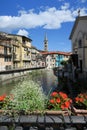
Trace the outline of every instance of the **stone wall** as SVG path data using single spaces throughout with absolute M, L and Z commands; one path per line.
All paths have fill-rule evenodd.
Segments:
M 9 70 L 5 71 L 0 71 L 0 82 L 1 82 L 12 79 L 19 77 L 24 76 L 30 72 L 31 71 L 39 69 L 44 69 L 44 67 L 38 67 L 40 68 L 36 68 L 22 69 Z

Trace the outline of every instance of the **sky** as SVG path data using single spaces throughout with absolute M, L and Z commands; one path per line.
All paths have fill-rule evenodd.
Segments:
M 25 36 L 30 38 L 31 40 L 32 38 L 32 45 L 36 47 L 36 48 L 40 50 L 44 50 L 44 40 L 45 34 L 47 35 L 48 43 L 48 50 L 51 51 L 61 51 L 68 52 L 72 51 L 71 45 L 71 41 L 69 39 L 70 34 L 76 18 L 78 15 L 78 10 L 80 10 L 80 15 L 82 16 L 86 16 L 87 14 L 87 0 L 0 0 L 0 32 L 5 32 L 11 34 L 15 34 Z

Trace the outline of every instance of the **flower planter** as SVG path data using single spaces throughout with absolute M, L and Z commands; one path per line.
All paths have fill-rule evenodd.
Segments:
M 70 115 L 72 113 L 69 111 L 64 110 L 66 111 L 59 110 L 57 111 L 58 110 L 54 111 L 56 110 L 48 110 L 43 112 L 45 113 L 43 114 L 50 115 Z
M 72 107 L 72 110 L 73 114 L 78 115 L 87 115 L 87 110 L 83 109 L 78 109 L 74 107 Z
M 11 114 L 16 113 L 18 113 L 20 115 L 62 115 L 66 116 L 67 115 L 71 115 L 71 111 L 63 110 L 65 111 L 60 110 L 56 111 L 58 110 L 50 110 L 38 111 L 39 110 L 35 111 L 31 111 L 33 112 L 29 111 L 26 113 L 23 112 L 25 111 L 21 111 L 9 110 L 0 110 L 0 114 L 4 114 L 7 113 L 5 114 L 13 113 Z
M 79 115 L 83 115 L 81 114 L 86 115 L 87 115 L 87 93 L 81 93 L 77 95 L 77 98 L 76 96 L 73 102 L 72 110 L 74 114 Z

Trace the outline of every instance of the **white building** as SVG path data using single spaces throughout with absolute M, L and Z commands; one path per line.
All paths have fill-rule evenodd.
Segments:
M 73 57 L 72 55 L 73 59 L 73 62 L 78 69 L 79 67 L 80 71 L 79 76 L 86 78 L 87 78 L 87 16 L 78 16 L 76 19 L 70 35 L 70 39 L 72 43 L 72 49 Z

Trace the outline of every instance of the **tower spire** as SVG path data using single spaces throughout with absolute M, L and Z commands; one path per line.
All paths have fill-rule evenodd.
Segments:
M 48 40 L 47 37 L 47 33 L 45 33 L 45 37 L 44 40 Z
M 48 44 L 47 33 L 45 33 L 44 42 L 44 51 L 48 51 Z

